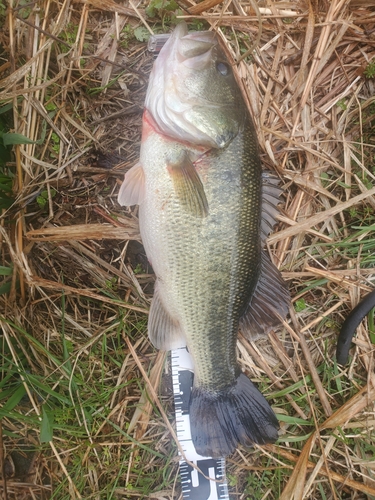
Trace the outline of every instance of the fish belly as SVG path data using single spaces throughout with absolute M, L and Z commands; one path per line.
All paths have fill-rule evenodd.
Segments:
M 204 155 L 196 164 L 208 202 L 208 216 L 197 217 L 187 212 L 176 197 L 168 166 L 169 157 L 188 147 L 156 133 L 149 134 L 142 146 L 141 160 L 145 173 L 145 198 L 140 208 L 140 221 L 141 233 L 146 252 L 156 274 L 158 293 L 163 305 L 178 326 L 193 358 L 195 370 L 195 385 L 213 391 L 218 391 L 233 384 L 238 374 L 235 349 L 239 319 L 250 299 L 258 278 L 260 266 L 260 254 L 261 168 L 255 146 L 253 152 L 247 145 L 252 138 L 252 130 L 244 131 L 225 149 Z

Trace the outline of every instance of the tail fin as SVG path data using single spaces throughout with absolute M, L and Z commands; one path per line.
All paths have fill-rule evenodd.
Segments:
M 199 387 L 194 387 L 192 391 L 190 408 L 191 428 L 192 439 L 197 452 L 202 456 L 223 457 L 232 453 L 239 444 L 250 447 L 253 443 L 262 444 L 274 442 L 278 439 L 278 421 L 268 402 L 256 387 L 244 374 L 240 374 L 234 385 L 224 391 L 214 392 L 209 392 Z

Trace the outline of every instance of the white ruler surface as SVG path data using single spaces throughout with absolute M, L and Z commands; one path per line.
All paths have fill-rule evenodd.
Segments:
M 229 500 L 228 489 L 225 474 L 225 458 L 216 459 L 207 457 L 203 457 L 196 452 L 191 438 L 189 408 L 190 397 L 194 376 L 192 358 L 184 347 L 171 352 L 171 360 L 174 400 L 175 404 L 176 424 L 177 436 L 181 446 L 188 460 L 196 465 L 202 472 L 204 476 L 190 465 L 181 457 L 180 462 L 180 475 L 184 500 Z

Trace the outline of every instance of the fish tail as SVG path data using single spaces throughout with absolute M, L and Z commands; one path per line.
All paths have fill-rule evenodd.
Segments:
M 251 447 L 254 443 L 261 444 L 276 442 L 278 435 L 278 421 L 270 405 L 258 389 L 245 375 L 241 373 L 233 386 L 221 391 L 211 392 L 199 387 L 194 387 L 191 396 L 190 411 L 192 439 L 197 452 L 203 456 L 224 457 L 230 454 L 241 444 L 246 447 Z

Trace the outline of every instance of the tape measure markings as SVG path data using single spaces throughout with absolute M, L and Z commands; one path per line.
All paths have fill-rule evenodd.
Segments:
M 180 473 L 182 489 L 184 500 L 229 500 L 228 488 L 225 476 L 225 461 L 223 458 L 215 459 L 208 457 L 203 457 L 196 452 L 191 437 L 189 407 L 190 397 L 194 376 L 192 359 L 186 348 L 180 348 L 171 352 L 171 358 L 172 376 L 176 421 L 176 431 L 178 439 L 187 459 L 198 467 L 204 475 L 213 480 L 209 480 L 200 473 L 183 459 L 180 459 Z

